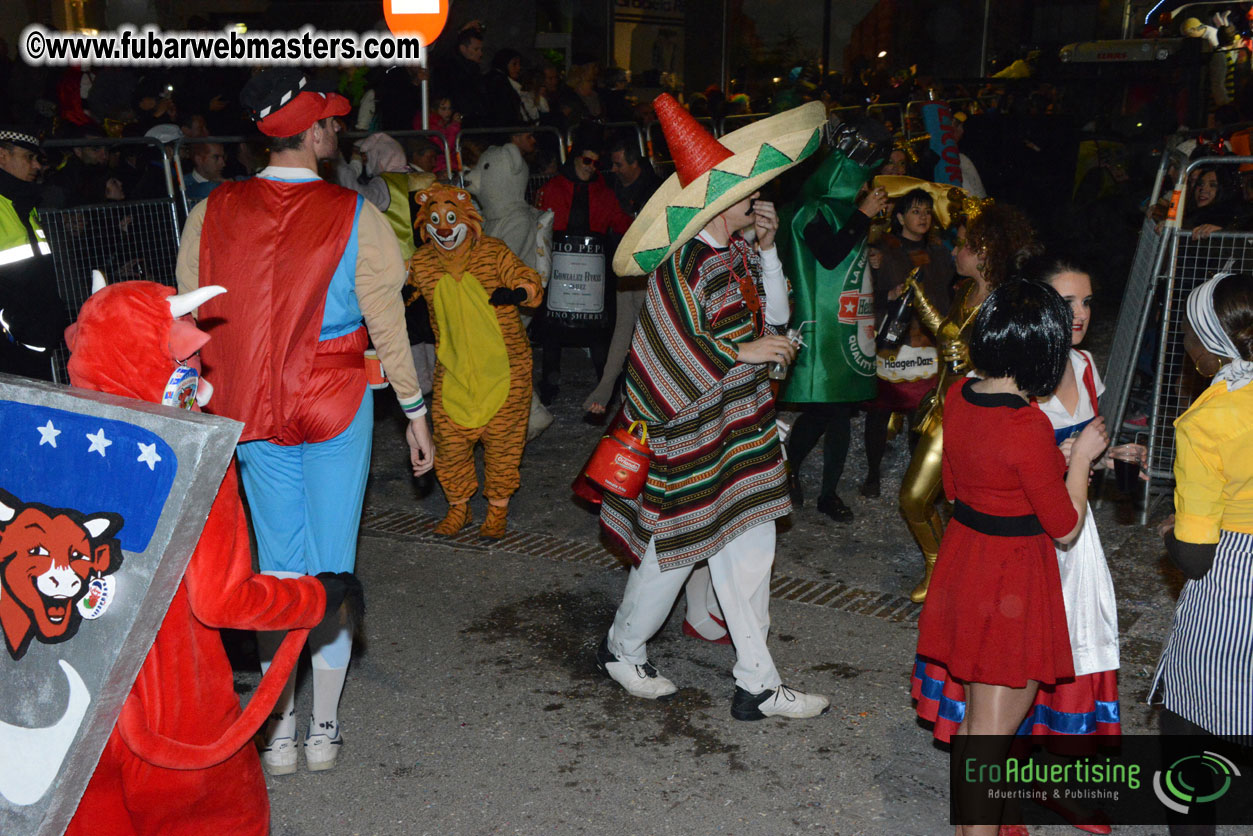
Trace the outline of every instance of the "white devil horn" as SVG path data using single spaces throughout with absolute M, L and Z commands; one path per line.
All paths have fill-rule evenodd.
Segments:
M 10 521 L 15 517 L 16 513 L 15 509 L 0 501 L 0 522 L 6 522 Z
M 106 278 L 102 272 L 98 270 L 92 270 L 92 278 L 91 293 L 94 294 L 105 288 L 107 284 Z
M 196 400 L 197 404 L 203 407 L 209 403 L 214 391 L 213 387 L 205 377 L 199 377 L 196 392 Z
M 83 527 L 90 533 L 93 538 L 99 538 L 110 528 L 111 522 L 108 518 L 97 517 L 88 519 L 83 523 Z
M 168 300 L 173 317 L 177 319 L 194 311 L 204 303 L 222 293 L 226 293 L 226 288 L 216 285 L 209 285 L 181 294 L 170 296 Z

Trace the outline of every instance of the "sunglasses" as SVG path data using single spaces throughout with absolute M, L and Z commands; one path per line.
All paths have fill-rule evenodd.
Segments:
M 578 158 L 584 165 L 591 167 L 595 167 L 599 160 L 597 157 L 593 157 L 586 155 L 584 155 Z

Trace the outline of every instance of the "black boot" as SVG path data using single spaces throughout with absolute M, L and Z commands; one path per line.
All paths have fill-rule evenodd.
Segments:
M 845 523 L 853 522 L 854 517 L 853 513 L 835 494 L 828 497 L 820 497 L 816 505 L 817 510 L 831 518 L 834 522 Z
M 791 501 L 794 509 L 798 510 L 804 507 L 805 497 L 799 474 L 790 471 L 789 475 L 790 491 Z

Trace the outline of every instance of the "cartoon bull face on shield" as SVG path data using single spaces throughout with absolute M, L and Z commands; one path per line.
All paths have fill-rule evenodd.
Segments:
M 64 641 L 75 635 L 82 620 L 76 604 L 87 593 L 89 577 L 110 574 L 120 566 L 122 557 L 115 535 L 122 525 L 122 519 L 118 514 L 100 513 L 86 516 L 70 509 L 55 509 L 36 503 L 24 504 L 0 490 L 0 621 L 8 651 L 15 660 L 23 656 L 33 637 L 47 644 Z

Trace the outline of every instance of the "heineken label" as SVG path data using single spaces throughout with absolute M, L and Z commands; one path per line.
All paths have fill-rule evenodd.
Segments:
M 872 276 L 864 248 L 860 253 L 846 275 L 840 298 L 838 321 L 841 326 L 841 352 L 851 368 L 865 376 L 874 376 L 876 372 L 875 324 Z

